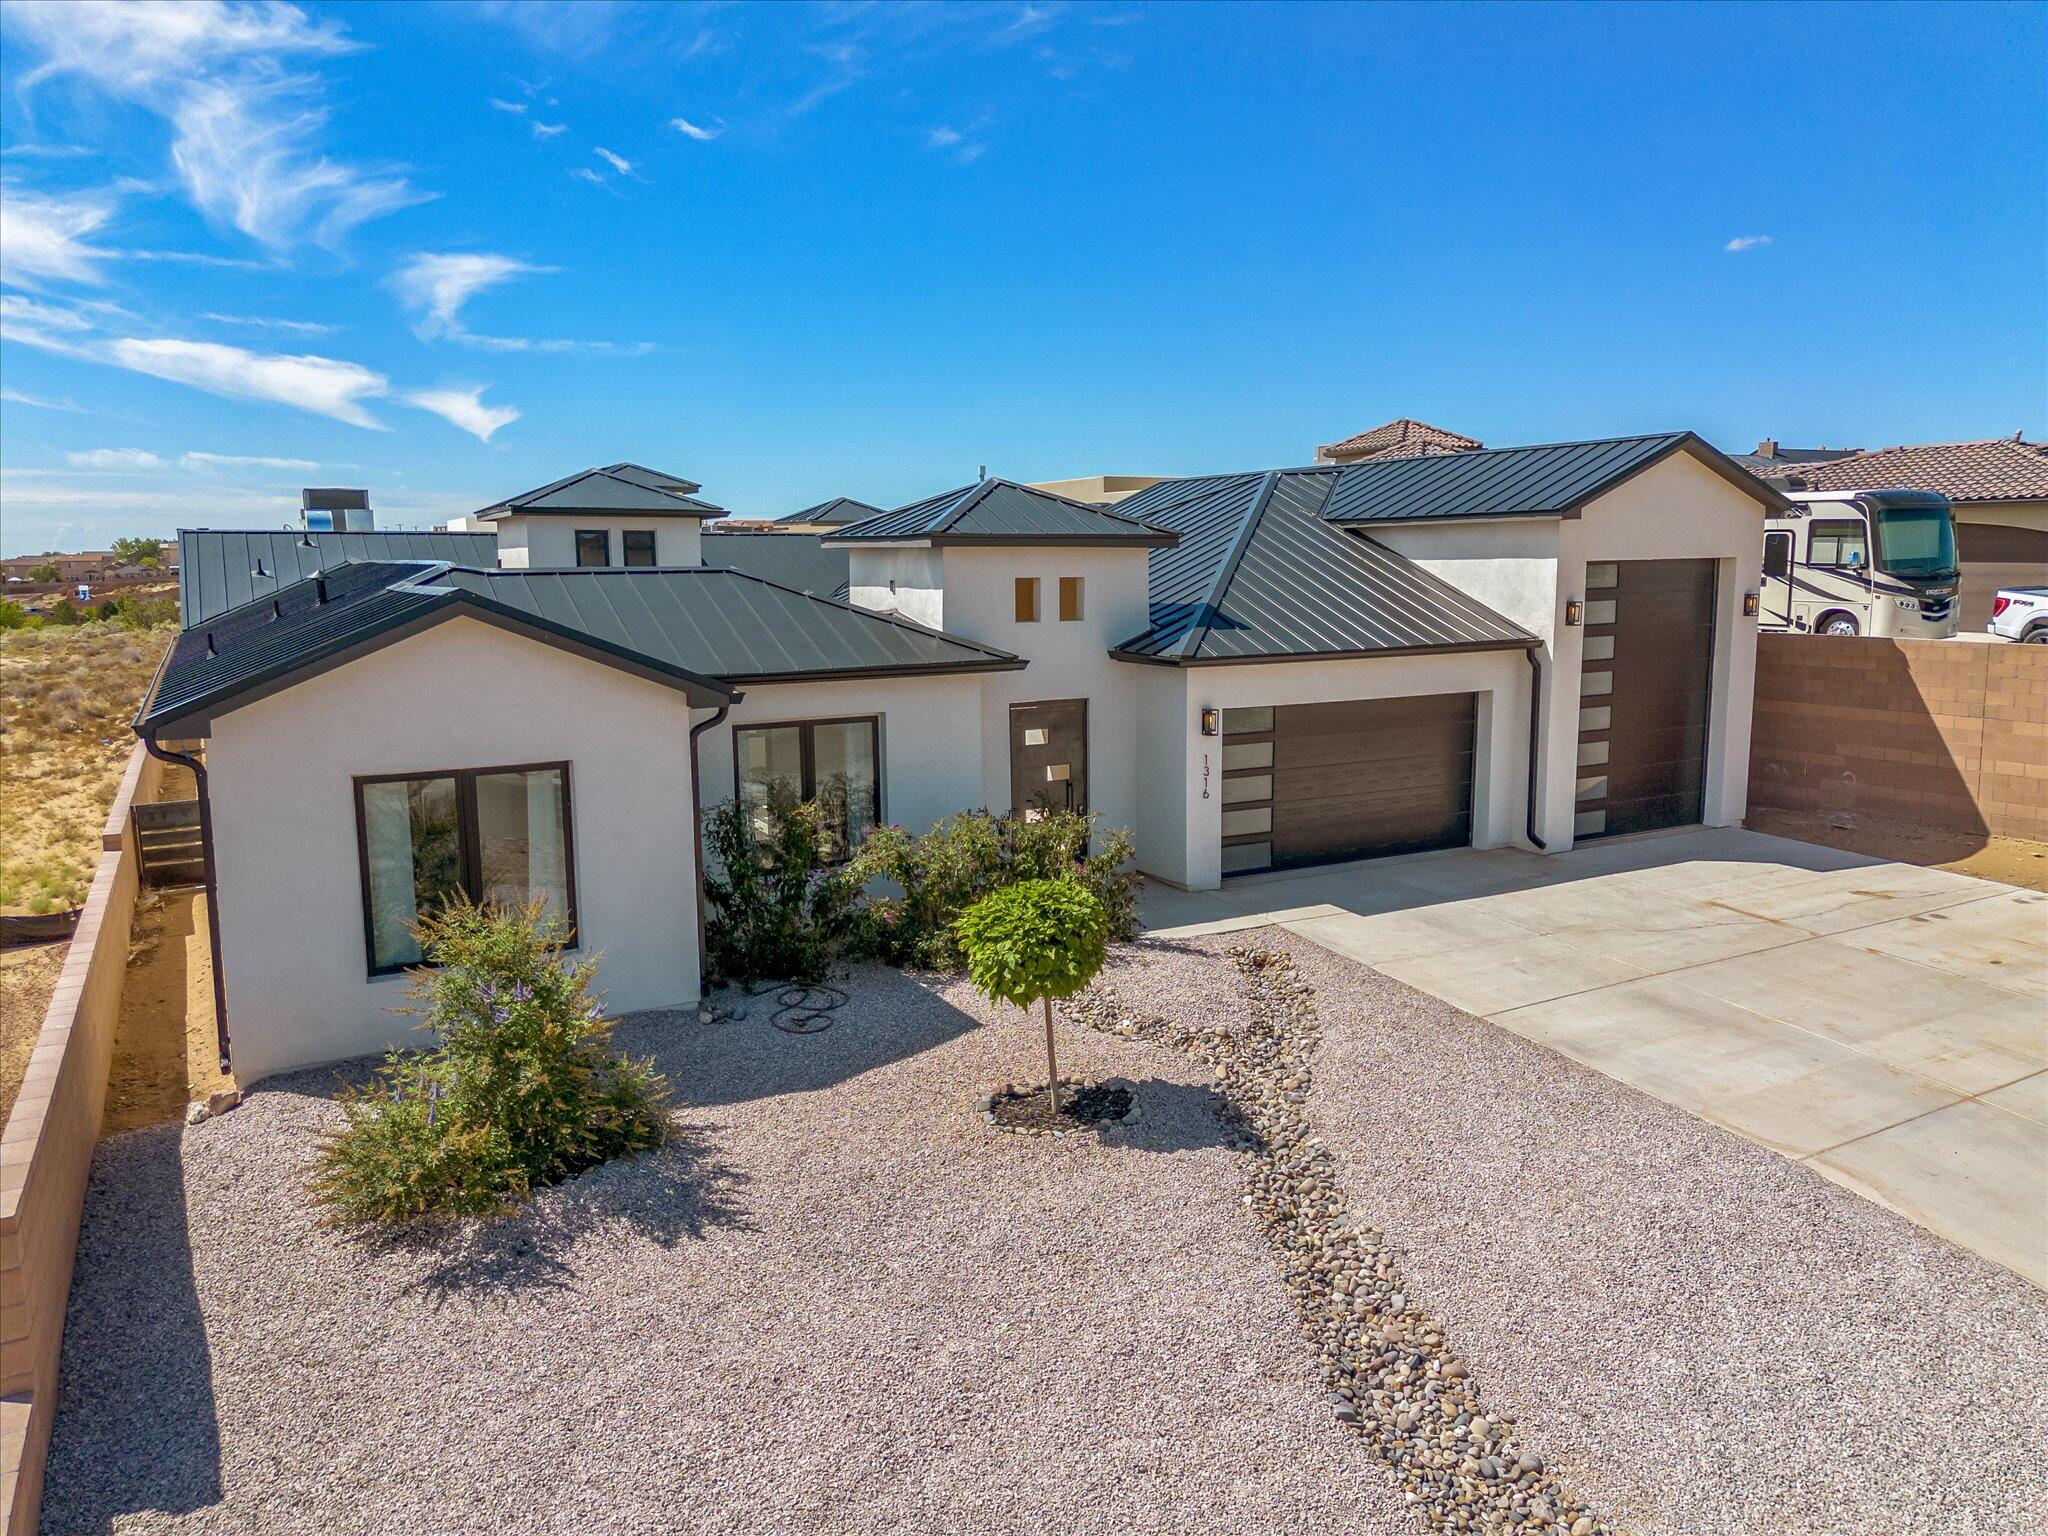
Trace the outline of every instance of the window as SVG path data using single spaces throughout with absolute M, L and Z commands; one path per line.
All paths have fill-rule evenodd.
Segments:
M 1770 579 L 1789 580 L 1792 555 L 1792 535 L 1783 531 L 1766 534 L 1762 567 L 1763 576 Z
M 1079 621 L 1083 616 L 1083 577 L 1060 577 L 1059 582 L 1059 617 L 1062 622 Z
M 1810 524 L 1809 543 L 1809 563 L 1822 566 L 1863 568 L 1868 565 L 1866 526 L 1860 518 L 1844 519 L 1816 519 Z
M 656 565 L 655 534 L 652 530 L 630 530 L 622 532 L 623 564 L 628 567 L 652 567 Z
M 734 730 L 736 792 L 756 836 L 766 835 L 766 808 L 778 802 L 817 799 L 824 805 L 834 844 L 832 858 L 843 860 L 880 820 L 878 718 L 872 717 L 741 727 Z
M 1015 621 L 1019 623 L 1037 622 L 1039 618 L 1039 580 L 1035 577 L 1020 577 L 1015 579 Z
M 607 530 L 578 530 L 574 536 L 576 566 L 580 568 L 605 567 L 610 566 L 609 535 Z
M 421 951 L 412 930 L 417 919 L 460 897 L 508 907 L 539 899 L 571 945 L 577 942 L 568 763 L 355 779 L 359 847 L 370 974 L 384 975 L 421 961 Z

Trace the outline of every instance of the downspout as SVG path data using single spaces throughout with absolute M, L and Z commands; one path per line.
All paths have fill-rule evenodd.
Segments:
M 1538 648 L 1532 647 L 1525 651 L 1532 673 L 1527 782 L 1527 838 L 1539 852 L 1547 851 L 1547 844 L 1537 831 L 1539 807 L 1537 797 L 1541 719 L 1543 702 L 1542 690 L 1543 672 Z
M 194 775 L 202 841 L 203 884 L 206 900 L 213 1001 L 220 1072 L 225 1076 L 232 1072 L 221 942 L 221 920 L 213 836 L 213 821 L 206 768 L 197 757 L 163 748 L 152 735 L 140 737 L 148 753 L 164 762 L 186 766 Z
M 692 792 L 693 863 L 695 873 L 697 934 L 699 946 L 700 996 L 703 990 L 703 977 L 707 954 L 705 903 L 704 849 L 702 839 L 702 806 L 700 764 L 698 748 L 700 735 L 726 720 L 732 704 L 744 696 L 736 693 L 731 700 L 718 706 L 714 714 L 689 728 L 689 750 Z

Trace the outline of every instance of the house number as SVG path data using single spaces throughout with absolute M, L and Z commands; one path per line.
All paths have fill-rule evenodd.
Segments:
M 1209 784 L 1210 774 L 1210 761 L 1209 754 L 1205 751 L 1202 772 L 1202 785 L 1201 798 L 1205 800 L 1210 798 Z

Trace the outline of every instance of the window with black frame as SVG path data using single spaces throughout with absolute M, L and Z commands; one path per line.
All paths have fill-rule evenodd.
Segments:
M 565 942 L 574 944 L 577 931 L 568 763 L 357 778 L 355 789 L 366 934 L 371 975 L 386 974 L 420 962 L 422 954 L 413 929 L 418 920 L 461 898 L 508 908 L 539 900 Z
M 769 830 L 768 812 L 772 806 L 814 799 L 821 803 L 834 844 L 832 858 L 842 861 L 880 820 L 878 718 L 864 717 L 739 727 L 734 732 L 736 794 L 754 835 L 764 839 Z
M 576 566 L 580 568 L 608 567 L 610 563 L 609 536 L 608 530 L 577 530 L 574 535 L 574 549 Z
M 622 533 L 622 545 L 623 563 L 626 567 L 652 567 L 656 565 L 656 536 L 653 530 L 627 530 Z

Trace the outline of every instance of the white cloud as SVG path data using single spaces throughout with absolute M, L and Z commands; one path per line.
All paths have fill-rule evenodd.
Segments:
M 363 407 L 361 401 L 389 394 L 387 377 L 354 363 L 315 355 L 261 354 L 224 344 L 168 339 L 119 338 L 106 343 L 105 358 L 119 366 L 228 397 L 272 401 L 365 428 L 384 429 Z
M 1773 242 L 1769 234 L 1740 236 L 1729 240 L 1724 247 L 1725 252 L 1740 252 L 1769 245 Z
M 601 186 L 606 185 L 604 178 L 596 171 L 588 167 L 579 166 L 571 169 L 569 173 L 574 178 L 585 180 L 594 185 Z
M 987 146 L 979 142 L 962 145 L 954 157 L 961 164 L 971 163 L 985 153 Z
M 401 401 L 440 416 L 487 443 L 495 432 L 519 418 L 521 413 L 516 408 L 485 406 L 481 400 L 483 386 L 468 388 L 449 388 L 408 392 L 400 396 Z
M 313 471 L 322 467 L 318 462 L 299 458 L 235 455 L 226 455 L 200 451 L 189 451 L 180 456 L 180 464 L 192 470 L 254 468 L 305 471 Z
M 551 124 L 535 120 L 531 124 L 533 135 L 537 138 L 551 138 L 566 131 L 567 124 Z
M 929 131 L 927 135 L 927 143 L 929 147 L 942 148 L 958 144 L 963 136 L 956 130 L 948 126 L 940 126 Z
M 22 0 L 7 7 L 7 22 L 44 56 L 21 80 L 23 91 L 56 74 L 77 74 L 163 118 L 173 129 L 171 159 L 196 207 L 264 244 L 282 248 L 308 239 L 331 246 L 356 225 L 425 199 L 396 171 L 332 161 L 318 147 L 327 116 L 318 77 L 288 72 L 287 61 L 326 58 L 356 48 L 336 21 L 313 21 L 293 5 L 282 3 L 130 4 L 115 0 Z
M 528 110 L 528 104 L 508 101 L 493 96 L 490 100 L 490 105 L 497 110 L 504 113 L 520 115 L 526 114 Z
M 85 408 L 69 401 L 44 400 L 9 388 L 0 387 L 0 401 L 36 408 L 76 414 L 90 414 Z
M 54 331 L 80 333 L 91 330 L 94 325 L 93 319 L 76 309 L 40 302 L 18 294 L 0 294 L 0 322 L 11 326 L 7 333 L 11 339 L 22 339 L 17 328 L 30 328 L 44 332 Z
M 155 470 L 164 468 L 164 462 L 156 453 L 132 448 L 103 448 L 66 453 L 67 462 L 75 467 L 128 472 Z
M 415 331 L 425 339 L 441 337 L 464 339 L 468 334 L 460 321 L 460 311 L 474 295 L 520 276 L 556 270 L 492 253 L 423 253 L 414 254 L 393 275 L 390 282 L 405 307 L 416 315 Z
M 692 122 L 685 118 L 679 116 L 671 119 L 671 126 L 691 139 L 701 142 L 706 142 L 716 139 L 722 131 L 722 123 L 716 127 L 707 127 Z
M 114 200 L 96 192 L 49 196 L 12 182 L 0 183 L 0 279 L 33 289 L 46 280 L 97 285 L 105 279 L 98 266 L 117 253 L 88 243 L 87 238 L 113 215 Z
M 593 152 L 608 163 L 618 174 L 630 176 L 634 171 L 634 164 L 609 149 L 599 146 L 594 148 Z
M 0 150 L 0 157 L 57 159 L 96 156 L 98 151 L 88 146 L 60 143 L 46 144 L 30 142 L 12 145 Z
M 214 312 L 202 312 L 200 317 L 220 323 L 262 329 L 285 331 L 296 334 L 315 335 L 331 334 L 340 328 L 331 324 L 298 320 L 245 316 Z

